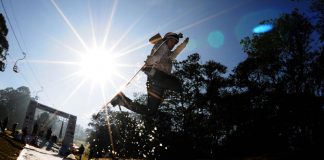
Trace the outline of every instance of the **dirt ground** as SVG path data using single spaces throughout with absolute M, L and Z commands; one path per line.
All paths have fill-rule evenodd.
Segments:
M 25 144 L 12 140 L 8 135 L 4 134 L 1 134 L 0 137 L 0 159 L 11 160 L 16 160 L 21 150 L 23 149 L 24 145 Z

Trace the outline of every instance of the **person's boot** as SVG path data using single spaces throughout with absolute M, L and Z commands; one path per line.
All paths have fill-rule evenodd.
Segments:
M 121 106 L 127 107 L 131 101 L 128 97 L 127 97 L 121 92 L 119 93 L 112 99 L 110 103 L 115 107 L 116 105 Z
M 136 113 L 140 114 L 144 115 L 142 114 L 147 114 L 148 112 L 148 107 L 137 103 L 132 102 L 132 100 L 127 97 L 121 92 L 119 93 L 112 99 L 110 103 L 114 107 L 118 105 L 118 106 L 122 106 Z

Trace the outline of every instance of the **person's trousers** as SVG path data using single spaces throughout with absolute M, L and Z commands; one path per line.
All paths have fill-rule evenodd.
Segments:
M 158 108 L 163 101 L 164 94 L 165 90 L 171 90 L 177 92 L 181 92 L 182 89 L 180 80 L 174 76 L 168 74 L 162 71 L 156 70 L 155 68 L 154 74 L 148 74 L 148 77 L 146 85 L 147 85 L 147 91 L 148 97 L 147 102 L 147 106 L 142 105 L 136 102 L 132 102 L 129 98 L 126 98 L 126 102 L 127 101 L 129 105 L 125 106 L 127 108 L 137 113 L 141 114 L 145 114 L 152 113 L 156 112 Z

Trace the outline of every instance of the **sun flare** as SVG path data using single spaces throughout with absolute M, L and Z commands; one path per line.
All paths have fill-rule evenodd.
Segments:
M 81 74 L 89 79 L 100 82 L 108 80 L 116 76 L 117 72 L 117 67 L 118 63 L 116 61 L 116 57 L 111 53 L 107 50 L 99 48 L 98 48 L 91 50 L 84 55 L 82 56 L 80 65 L 81 67 Z

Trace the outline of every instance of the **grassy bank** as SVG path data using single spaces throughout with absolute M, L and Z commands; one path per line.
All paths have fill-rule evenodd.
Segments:
M 24 146 L 25 145 L 12 139 L 6 134 L 0 134 L 0 159 L 11 160 L 16 160 L 19 155 L 20 152 L 23 148 Z

